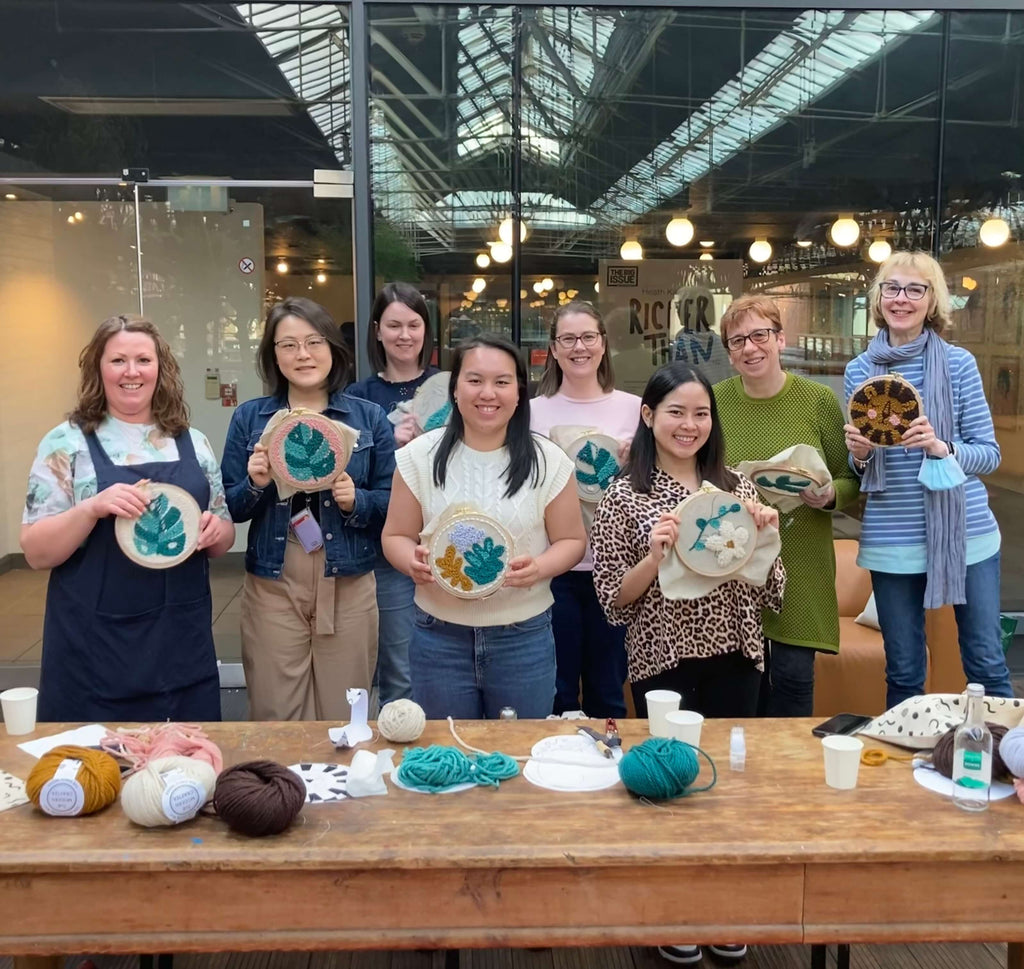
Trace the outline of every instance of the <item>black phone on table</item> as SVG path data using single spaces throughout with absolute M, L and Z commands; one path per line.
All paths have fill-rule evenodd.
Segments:
M 871 722 L 873 718 L 869 716 L 847 713 L 841 713 L 812 728 L 812 733 L 816 736 L 822 737 L 837 734 L 853 734 Z

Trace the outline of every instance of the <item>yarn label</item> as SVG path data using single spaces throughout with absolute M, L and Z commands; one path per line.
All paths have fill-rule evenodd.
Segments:
M 53 777 L 44 784 L 40 792 L 39 806 L 44 812 L 53 816 L 76 816 L 80 814 L 84 806 L 85 795 L 82 786 L 76 778 L 83 762 L 72 758 L 65 758 L 58 766 Z
M 174 824 L 193 819 L 205 802 L 206 793 L 201 785 L 194 779 L 187 776 L 180 770 L 171 770 L 160 774 L 164 787 L 161 803 L 162 813 Z

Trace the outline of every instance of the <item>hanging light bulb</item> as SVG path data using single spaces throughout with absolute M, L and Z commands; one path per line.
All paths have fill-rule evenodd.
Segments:
M 594 285 L 594 292 L 599 294 L 600 292 L 600 286 L 599 282 L 595 282 Z
M 699 245 L 705 248 L 711 248 L 715 244 L 713 240 L 700 240 Z
M 541 284 L 544 290 L 548 291 L 552 290 L 554 286 L 554 282 L 550 277 L 546 277 L 541 280 Z
M 759 263 L 765 263 L 772 257 L 772 247 L 766 239 L 762 238 L 757 238 L 750 246 L 748 251 L 752 260 Z
M 892 247 L 886 240 L 880 239 L 875 239 L 868 248 L 868 258 L 877 263 L 881 263 L 888 259 L 892 252 Z
M 980 226 L 979 237 L 982 243 L 989 247 L 997 247 L 1002 245 L 1009 239 L 1010 231 L 1007 222 L 998 216 L 987 220 Z
M 507 245 L 511 247 L 513 238 L 513 221 L 511 217 L 506 217 L 500 224 L 498 230 L 499 239 Z M 521 220 L 520 223 L 520 242 L 526 241 L 528 233 L 527 223 Z
M 276 267 L 276 271 L 280 274 L 287 274 L 289 271 L 289 266 L 286 260 L 282 259 L 278 261 Z
M 699 256 L 699 261 L 713 261 L 713 255 L 709 252 L 702 252 Z
M 486 288 L 486 282 L 481 276 L 474 279 L 471 287 L 473 292 L 479 294 Z
M 839 247 L 850 247 L 856 243 L 860 235 L 860 228 L 857 222 L 850 215 L 841 215 L 832 225 L 829 231 L 832 242 Z
M 490 255 L 494 262 L 501 263 L 507 263 L 512 257 L 512 246 L 502 241 L 490 243 Z
M 668 241 L 674 246 L 681 247 L 689 244 L 693 238 L 695 231 L 693 224 L 688 218 L 682 217 L 676 217 L 669 221 L 666 227 L 665 232 Z
M 322 285 L 327 282 L 327 274 L 323 272 L 318 272 L 315 277 L 317 283 Z
M 535 294 L 541 295 L 544 291 L 544 286 L 541 281 L 536 281 L 532 287 Z
M 626 239 L 620 249 L 620 255 L 623 260 L 632 261 L 639 261 L 643 259 L 643 248 L 636 238 Z
M 486 253 L 482 252 L 476 255 L 475 262 L 478 268 L 485 269 L 491 264 L 491 257 Z
M 801 248 L 807 248 L 813 245 L 812 240 L 804 239 L 800 239 L 796 241 L 796 245 Z

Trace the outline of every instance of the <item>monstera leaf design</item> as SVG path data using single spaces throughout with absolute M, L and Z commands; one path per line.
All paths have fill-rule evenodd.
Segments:
M 593 468 L 593 473 L 578 468 L 576 472 L 577 478 L 584 485 L 599 485 L 602 491 L 606 490 L 611 480 L 619 470 L 618 462 L 608 450 L 599 446 L 595 448 L 591 441 L 587 441 L 577 454 L 577 461 L 581 464 L 587 465 Z
M 336 464 L 335 457 L 325 437 L 319 430 L 299 421 L 287 434 L 283 450 L 285 462 L 289 471 L 297 481 L 305 481 L 325 477 L 334 471 Z
M 799 494 L 813 483 L 807 478 L 800 478 L 794 479 L 784 473 L 779 475 L 774 479 L 763 474 L 755 478 L 755 483 L 763 487 L 770 488 L 795 494 Z
M 426 421 L 424 425 L 424 432 L 430 431 L 445 426 L 449 420 L 452 410 L 452 405 L 451 401 L 446 401 L 443 406 L 433 413 Z
M 464 571 L 471 579 L 479 585 L 486 585 L 494 581 L 502 571 L 504 564 L 502 560 L 505 550 L 504 545 L 496 545 L 492 538 L 486 537 L 482 544 L 474 544 L 465 554 L 466 565 Z
M 176 556 L 184 549 L 186 538 L 181 513 L 178 508 L 171 506 L 166 495 L 161 493 L 156 495 L 151 501 L 147 509 L 139 518 L 135 525 L 133 534 L 135 547 L 143 555 L 160 555 L 170 557 Z

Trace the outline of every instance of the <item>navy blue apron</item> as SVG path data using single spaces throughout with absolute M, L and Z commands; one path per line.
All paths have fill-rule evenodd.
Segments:
M 207 553 L 199 550 L 179 565 L 165 569 L 146 569 L 129 560 L 115 539 L 114 515 L 98 520 L 84 544 L 65 562 L 51 571 L 46 602 L 38 717 L 39 721 L 107 721 L 220 720 L 219 680 L 212 632 L 212 610 Z M 97 493 L 119 482 L 134 484 L 143 478 L 176 485 L 188 491 L 203 510 L 209 506 L 210 485 L 197 459 L 190 433 L 186 430 L 176 438 L 179 460 L 114 466 L 94 434 L 85 435 L 97 475 Z

